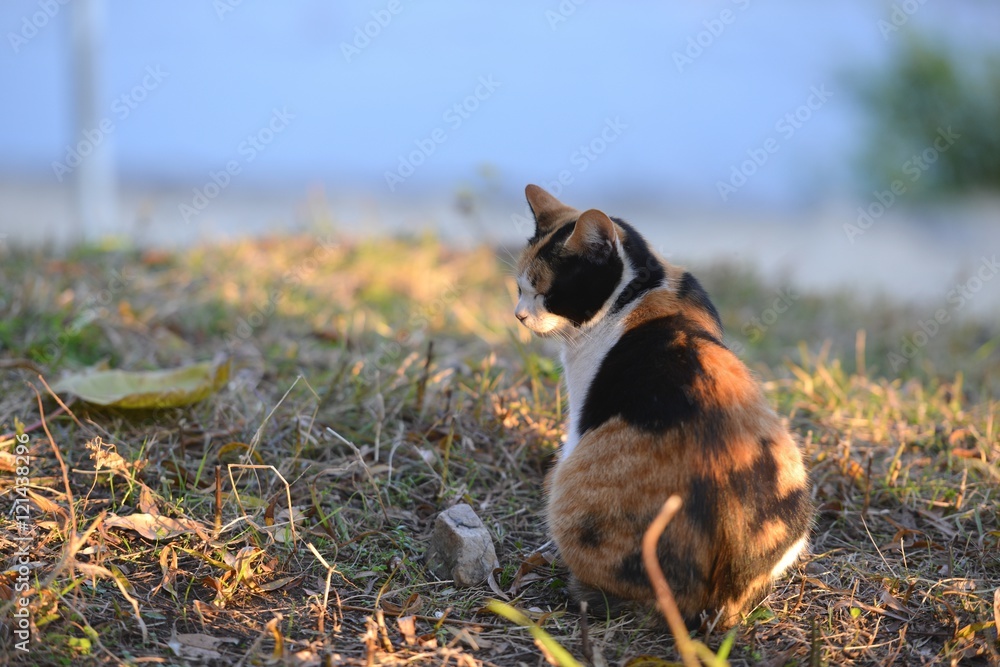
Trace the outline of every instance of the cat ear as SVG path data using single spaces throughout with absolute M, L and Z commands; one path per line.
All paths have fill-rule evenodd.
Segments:
M 616 228 L 612 220 L 604 213 L 596 209 L 591 209 L 581 214 L 572 233 L 565 243 L 565 247 L 573 253 L 606 257 L 614 246 L 618 236 Z
M 563 214 L 577 212 L 572 207 L 565 205 L 548 192 L 537 185 L 529 184 L 525 190 L 526 199 L 534 215 L 536 224 L 536 236 L 543 235 L 549 231 L 563 218 Z

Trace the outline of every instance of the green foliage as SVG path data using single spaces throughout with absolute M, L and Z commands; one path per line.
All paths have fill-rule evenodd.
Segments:
M 50 313 L 27 313 L 18 317 L 0 318 L 0 351 L 18 351 L 26 358 L 42 364 L 52 364 L 58 362 L 66 362 L 83 365 L 93 364 L 102 359 L 115 356 L 113 346 L 108 342 L 97 324 L 87 319 L 87 313 L 74 317 L 66 311 Z
M 863 161 L 867 189 L 885 189 L 894 181 L 901 181 L 907 191 L 917 195 L 936 196 L 1000 190 L 1000 126 L 997 122 L 997 111 L 1000 107 L 1000 54 L 992 54 L 978 58 L 954 51 L 915 32 L 899 36 L 898 47 L 886 68 L 858 76 L 854 82 L 855 92 L 872 120 Z M 934 142 L 949 126 L 957 138 L 953 144 L 941 151 L 944 142 Z

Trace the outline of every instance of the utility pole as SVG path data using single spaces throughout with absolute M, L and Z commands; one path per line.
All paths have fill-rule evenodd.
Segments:
M 117 196 L 112 137 L 104 133 L 98 141 L 90 141 L 87 136 L 95 136 L 102 121 L 107 115 L 109 107 L 104 103 L 101 95 L 103 79 L 102 72 L 107 11 L 107 0 L 75 0 L 67 6 L 71 10 L 72 34 L 71 61 L 72 65 L 75 109 L 74 145 L 90 143 L 93 147 L 89 155 L 83 156 L 81 163 L 75 172 L 75 190 L 76 228 L 70 231 L 67 241 L 71 243 L 98 236 L 117 227 Z

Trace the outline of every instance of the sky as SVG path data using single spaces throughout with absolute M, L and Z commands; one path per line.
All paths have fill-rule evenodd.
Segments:
M 740 207 L 812 205 L 853 191 L 856 160 L 865 140 L 864 119 L 849 91 L 849 75 L 881 66 L 904 31 L 915 27 L 956 44 L 973 60 L 1000 30 L 1000 9 L 988 0 L 906 1 L 846 0 L 837 3 L 731 0 L 692 3 L 609 0 L 475 3 L 393 0 L 359 2 L 232 0 L 107 0 L 99 106 L 121 182 L 199 184 L 235 164 L 241 184 L 269 188 L 317 185 L 396 199 L 450 191 L 472 181 L 515 192 L 527 182 L 568 183 L 598 191 L 634 192 L 648 197 Z M 70 7 L 57 0 L 5 0 L 0 7 L 0 91 L 0 180 L 59 182 L 60 167 L 86 136 L 74 125 Z M 732 169 L 753 159 L 752 175 L 741 182 Z

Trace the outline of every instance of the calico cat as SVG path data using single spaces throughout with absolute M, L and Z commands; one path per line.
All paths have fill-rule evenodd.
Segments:
M 685 502 L 658 542 L 658 556 L 679 608 L 691 628 L 710 618 L 718 629 L 731 626 L 763 599 L 773 580 L 794 563 L 806 547 L 813 509 L 801 453 L 744 364 L 723 343 L 720 317 L 704 289 L 693 275 L 660 259 L 631 225 L 593 209 L 582 213 L 562 203 L 537 185 L 528 185 L 525 192 L 537 226 L 515 269 L 519 298 L 514 315 L 535 334 L 560 337 L 569 408 L 568 433 L 547 483 L 547 521 L 562 558 L 572 572 L 574 593 L 600 615 L 624 601 L 652 602 L 654 597 L 641 557 L 642 535 L 669 496 L 678 493 Z

